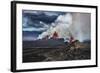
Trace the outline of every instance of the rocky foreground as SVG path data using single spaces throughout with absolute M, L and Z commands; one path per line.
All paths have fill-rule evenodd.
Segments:
M 29 48 L 25 49 L 24 47 L 23 52 L 23 61 L 24 63 L 29 62 L 38 62 L 53 61 L 62 61 L 67 60 L 65 61 L 70 60 L 84 60 L 92 58 L 91 57 L 91 44 L 90 46 L 91 42 L 89 41 L 82 42 L 76 41 L 75 42 L 67 44 L 66 47 L 61 46 L 58 48 Z

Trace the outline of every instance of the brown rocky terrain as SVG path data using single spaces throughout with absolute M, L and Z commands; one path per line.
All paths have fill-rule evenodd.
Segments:
M 90 46 L 91 43 L 87 41 L 85 42 L 74 41 L 73 43 L 70 43 L 66 45 L 66 47 L 59 46 L 61 47 L 57 48 L 32 48 L 24 49 L 23 52 L 23 60 L 24 64 L 26 62 L 37 62 L 52 61 L 62 61 L 67 60 L 65 61 L 70 60 L 84 60 L 92 58 L 91 57 L 91 44 Z

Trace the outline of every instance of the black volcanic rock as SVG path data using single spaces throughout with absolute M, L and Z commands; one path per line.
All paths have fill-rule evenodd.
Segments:
M 43 40 L 30 41 L 23 41 L 23 48 L 39 48 L 37 47 L 44 48 L 55 48 L 61 46 L 65 47 L 67 43 L 65 45 L 64 40 L 65 39 L 47 39 L 49 40 L 41 39 Z
M 71 44 L 69 44 L 67 43 L 65 48 L 59 47 L 60 48 L 55 47 L 57 48 L 31 48 L 33 47 L 29 48 L 23 48 L 23 61 L 24 63 L 31 62 L 40 62 L 55 61 L 63 61 L 67 60 L 65 61 L 70 60 L 84 60 L 91 59 L 91 43 L 87 42 L 83 43 L 84 42 L 75 42 Z M 78 48 L 74 47 L 78 45 L 79 47 Z M 71 45 L 74 44 L 75 43 L 75 45 Z

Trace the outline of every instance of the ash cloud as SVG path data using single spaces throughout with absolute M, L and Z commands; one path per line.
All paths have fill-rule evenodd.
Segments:
M 72 12 L 74 13 L 69 12 L 65 13 L 67 12 L 62 12 L 46 11 L 38 11 L 24 10 L 23 13 L 23 32 L 25 32 L 25 35 L 23 37 L 26 39 L 29 37 L 33 37 L 35 40 L 39 38 L 41 38 L 41 39 L 55 30 L 56 30 L 57 27 L 57 30 L 60 29 L 63 31 L 59 31 L 60 35 L 60 38 L 66 38 L 68 36 L 69 38 L 69 34 L 64 35 L 64 33 L 68 32 L 70 32 L 71 35 L 76 39 L 82 42 L 82 41 L 86 40 L 90 40 L 91 38 L 91 22 L 90 24 L 91 20 L 91 15 L 88 13 L 80 13 Z M 26 34 L 27 32 L 28 34 L 28 35 Z M 24 37 L 27 37 L 27 38 L 26 38 Z M 62 30 L 63 29 L 65 30 Z M 66 32 L 65 31 L 66 29 Z M 51 35 L 52 37 L 52 34 Z

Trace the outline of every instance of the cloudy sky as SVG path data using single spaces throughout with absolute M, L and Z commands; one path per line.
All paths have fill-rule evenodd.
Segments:
M 52 24 L 53 23 L 55 22 L 57 18 L 61 15 L 64 15 L 65 13 L 66 12 L 61 12 L 47 11 L 41 11 L 27 10 L 23 10 L 22 13 L 23 17 L 22 17 L 23 31 L 23 40 L 24 38 L 27 39 L 31 39 L 35 40 L 38 36 L 40 34 L 48 29 Z
M 65 21 L 68 21 L 69 22 L 70 18 L 70 16 L 66 17 L 67 16 L 64 14 L 69 13 L 72 15 L 73 20 L 70 21 L 70 23 L 75 24 L 73 25 L 72 26 L 72 32 L 74 33 L 74 37 L 75 37 L 80 40 L 87 39 L 91 40 L 90 39 L 90 35 L 91 31 L 90 32 L 91 25 L 90 16 L 92 16 L 88 13 L 77 13 L 73 12 L 75 13 L 65 12 L 49 11 L 44 11 L 28 10 L 22 10 L 22 17 L 23 15 L 22 19 L 23 31 L 22 29 L 23 33 L 23 40 L 36 40 L 39 35 L 44 32 L 48 30 L 51 26 L 55 26 L 60 22 L 62 24 L 66 22 Z M 68 24 L 67 22 L 66 23 Z

